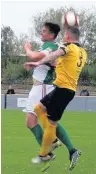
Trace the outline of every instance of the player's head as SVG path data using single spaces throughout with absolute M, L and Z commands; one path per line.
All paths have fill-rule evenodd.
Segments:
M 72 42 L 77 41 L 78 42 L 79 41 L 80 33 L 79 29 L 76 27 L 68 27 L 65 32 L 64 35 L 64 42 Z
M 46 24 L 45 22 L 41 31 L 41 40 L 44 41 L 53 41 L 57 36 L 60 30 L 60 28 L 58 24 L 55 24 L 50 22 L 46 22 Z

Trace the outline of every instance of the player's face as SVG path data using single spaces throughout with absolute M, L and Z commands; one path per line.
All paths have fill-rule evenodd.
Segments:
M 44 26 L 42 29 L 40 35 L 41 33 L 41 40 L 45 42 L 46 41 L 50 41 L 54 40 L 54 34 L 50 33 L 49 29 L 48 28 Z

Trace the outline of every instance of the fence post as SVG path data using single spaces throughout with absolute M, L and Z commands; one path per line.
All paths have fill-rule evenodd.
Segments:
M 5 110 L 7 107 L 7 94 L 5 94 L 4 106 Z

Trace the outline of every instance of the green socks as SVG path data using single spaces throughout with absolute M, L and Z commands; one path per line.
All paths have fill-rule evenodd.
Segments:
M 29 128 L 35 137 L 35 138 L 40 146 L 41 146 L 42 143 L 43 131 L 40 125 L 38 124 L 33 128 Z
M 65 129 L 58 123 L 57 125 L 56 134 L 57 136 L 64 145 L 68 148 L 69 152 L 74 148 L 68 135 Z

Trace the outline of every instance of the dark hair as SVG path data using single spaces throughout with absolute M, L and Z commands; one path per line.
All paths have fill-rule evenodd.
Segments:
M 72 33 L 75 37 L 77 39 L 79 39 L 80 35 L 80 31 L 79 28 L 74 26 L 75 27 L 68 27 L 68 29 L 67 30 Z
M 54 33 L 54 38 L 56 38 L 60 30 L 60 28 L 58 24 L 55 24 L 50 22 L 46 22 L 45 21 L 44 26 L 48 28 L 51 33 Z

